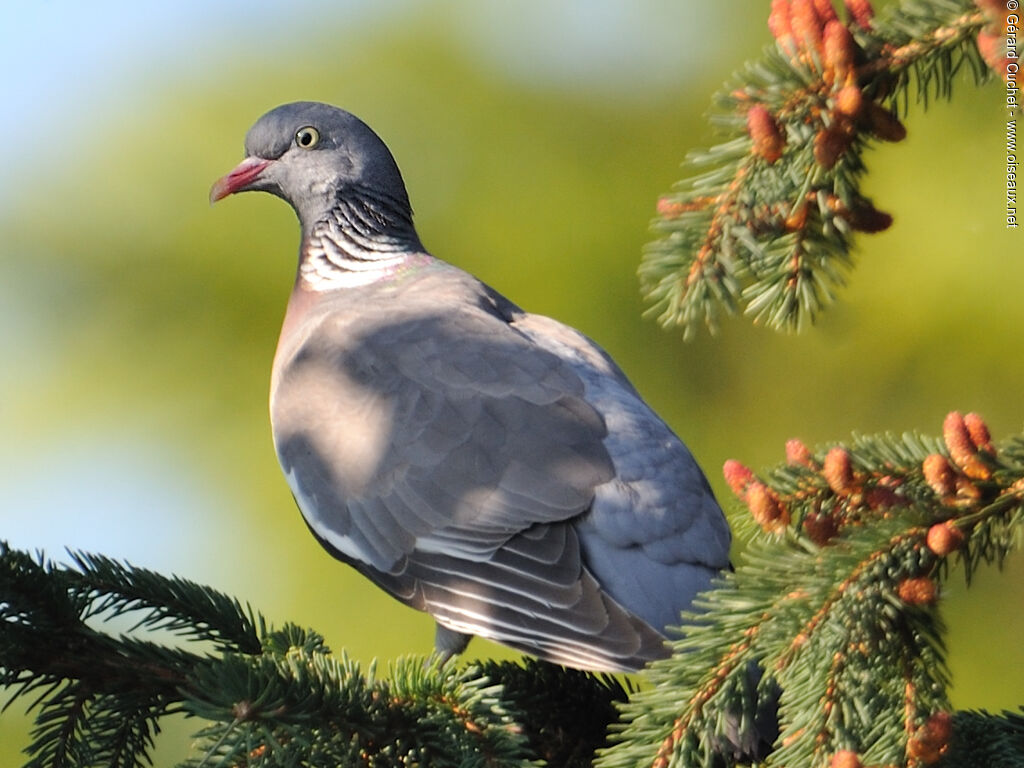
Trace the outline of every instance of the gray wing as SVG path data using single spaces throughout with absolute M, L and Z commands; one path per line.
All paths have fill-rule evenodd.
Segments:
M 633 668 L 664 653 L 661 636 L 606 594 L 585 566 L 577 530 L 569 523 L 590 509 L 596 488 L 612 480 L 616 471 L 604 442 L 608 434 L 602 416 L 584 399 L 585 385 L 572 367 L 513 328 L 492 307 L 443 301 L 443 296 L 429 305 L 365 306 L 356 314 L 336 311 L 311 326 L 295 351 L 279 360 L 271 401 L 277 453 L 307 524 L 327 547 L 407 604 L 429 611 L 440 624 L 458 632 L 482 635 L 555 661 L 599 669 Z
M 696 594 L 709 588 L 714 577 L 729 564 L 730 530 L 706 478 L 686 446 L 640 397 L 621 370 L 601 348 L 575 330 L 544 316 L 526 315 L 516 320 L 515 326 L 542 348 L 552 352 L 572 367 L 584 383 L 586 400 L 603 416 L 609 432 L 604 443 L 615 466 L 615 477 L 597 487 L 590 512 L 575 523 L 586 563 L 605 591 L 649 624 L 659 629 L 680 624 L 680 612 L 689 608 Z

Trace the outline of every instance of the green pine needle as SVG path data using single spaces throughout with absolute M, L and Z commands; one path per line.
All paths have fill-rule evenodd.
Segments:
M 795 331 L 812 322 L 833 302 L 852 266 L 853 233 L 877 233 L 893 221 L 861 193 L 865 153 L 878 141 L 900 141 L 906 133 L 894 113 L 906 114 L 911 95 L 926 106 L 933 97 L 951 98 L 955 76 L 966 69 L 978 85 L 993 75 L 979 52 L 975 38 L 991 21 L 972 0 L 903 0 L 866 28 L 849 21 L 845 40 L 813 13 L 818 42 L 793 35 L 781 38 L 736 75 L 714 99 L 716 112 L 710 120 L 725 134 L 721 144 L 689 153 L 684 167 L 688 175 L 658 203 L 659 218 L 651 226 L 658 238 L 647 246 L 638 272 L 650 312 L 665 326 L 681 326 L 688 339 L 702 323 L 715 332 L 720 314 L 740 312 L 776 330 Z M 777 16 L 785 16 L 784 28 L 798 30 L 799 3 L 772 4 L 773 30 L 779 35 Z

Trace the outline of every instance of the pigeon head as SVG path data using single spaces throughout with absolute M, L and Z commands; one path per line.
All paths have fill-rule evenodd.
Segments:
M 295 102 L 280 106 L 263 115 L 250 129 L 245 140 L 246 158 L 229 173 L 214 183 L 210 193 L 211 203 L 237 192 L 248 191 L 265 191 L 282 198 L 294 208 L 304 227 L 311 225 L 329 211 L 348 190 L 365 191 L 390 200 L 400 208 L 409 210 L 409 203 L 404 184 L 395 160 L 384 142 L 364 123 L 352 114 L 333 106 L 315 102 Z

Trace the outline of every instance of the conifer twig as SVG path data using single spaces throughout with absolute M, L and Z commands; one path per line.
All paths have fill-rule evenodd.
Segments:
M 26 697 L 37 716 L 27 767 L 146 766 L 161 719 L 180 712 L 206 721 L 188 766 L 398 766 L 405 765 L 515 767 L 534 765 L 539 757 L 568 768 L 586 767 L 627 691 L 612 677 L 600 677 L 539 662 L 470 665 L 413 657 L 393 661 L 386 676 L 363 670 L 343 654 L 335 656 L 317 633 L 290 625 L 274 631 L 248 607 L 211 588 L 96 555 L 73 553 L 74 568 L 57 565 L 0 544 L 0 687 L 9 687 L 15 701 Z M 107 633 L 103 627 L 113 618 L 129 615 L 139 619 L 127 634 Z M 167 630 L 191 645 L 167 644 Z
M 951 96 L 953 76 L 966 65 L 980 84 L 993 72 L 1007 72 L 992 30 L 997 23 L 989 2 L 964 0 L 905 0 L 877 20 L 867 0 L 846 0 L 846 21 L 841 21 L 830 0 L 773 0 L 768 23 L 776 42 L 718 94 L 713 122 L 727 134 L 723 142 L 707 150 L 692 152 L 686 161 L 687 178 L 659 201 L 654 230 L 661 237 L 648 246 L 640 270 L 643 290 L 663 325 L 681 325 L 688 337 L 702 321 L 714 331 L 720 311 L 742 311 L 776 329 L 797 330 L 832 301 L 851 263 L 852 234 L 881 232 L 892 224 L 892 216 L 877 209 L 860 190 L 866 149 L 875 141 L 900 142 L 907 132 L 895 112 L 906 112 L 911 88 L 925 104 L 932 95 Z
M 748 533 L 754 540 L 739 568 L 699 602 L 706 614 L 692 616 L 685 638 L 676 643 L 678 654 L 650 668 L 654 687 L 636 694 L 625 707 L 626 726 L 598 763 L 603 768 L 634 766 L 713 766 L 721 755 L 708 747 L 722 741 L 723 733 L 751 731 L 752 721 L 777 705 L 779 734 L 765 762 L 777 766 L 925 766 L 961 749 L 954 716 L 946 692 L 949 684 L 938 604 L 951 559 L 963 563 L 968 581 L 981 563 L 1001 564 L 1008 553 L 1020 546 L 1024 529 L 1024 435 L 996 445 L 979 415 L 953 412 L 945 418 L 941 440 L 915 435 L 863 437 L 814 452 L 796 439 L 786 444 L 786 463 L 760 476 L 732 459 L 723 467 L 726 480 L 749 511 Z M 976 728 L 977 720 L 965 716 L 962 728 Z M 1012 764 L 1024 763 L 1022 742 Z M 752 664 L 764 673 L 751 682 Z

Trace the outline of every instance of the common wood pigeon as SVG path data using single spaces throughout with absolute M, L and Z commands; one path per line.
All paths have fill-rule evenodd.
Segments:
M 385 143 L 354 115 L 324 103 L 300 102 L 280 106 L 260 118 L 246 135 L 244 161 L 212 186 L 211 202 L 240 191 L 267 191 L 291 204 L 301 224 L 299 263 L 273 366 L 269 405 L 275 446 L 285 476 L 308 526 L 325 548 L 399 600 L 435 618 L 439 651 L 460 652 L 475 634 L 548 660 L 583 669 L 632 671 L 667 653 L 665 628 L 680 624 L 680 614 L 728 563 L 729 529 L 704 475 L 683 443 L 643 400 L 610 356 L 584 335 L 550 318 L 528 313 L 471 275 L 427 253 L 417 236 L 403 179 Z

